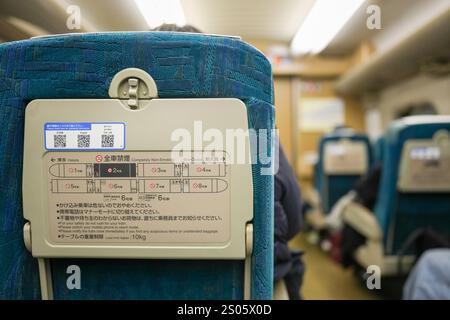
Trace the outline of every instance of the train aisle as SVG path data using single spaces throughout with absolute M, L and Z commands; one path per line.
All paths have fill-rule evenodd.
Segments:
M 319 299 L 324 300 L 366 300 L 381 299 L 376 293 L 370 292 L 358 278 L 354 276 L 351 269 L 345 269 L 340 265 L 336 263 L 324 252 L 318 246 L 307 242 L 305 233 L 299 233 L 290 243 L 290 247 L 294 249 L 301 249 L 305 251 L 303 258 L 306 266 L 306 270 L 303 284 L 301 292 L 304 299 L 309 300 Z

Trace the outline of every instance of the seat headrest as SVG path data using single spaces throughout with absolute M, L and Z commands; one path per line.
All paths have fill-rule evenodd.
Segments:
M 444 115 L 416 115 L 414 116 L 410 116 L 399 119 L 393 122 L 392 126 L 397 126 L 401 127 L 415 125 L 437 124 L 442 123 L 450 123 L 450 116 Z

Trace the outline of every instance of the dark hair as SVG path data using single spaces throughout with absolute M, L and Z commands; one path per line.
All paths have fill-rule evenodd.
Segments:
M 202 33 L 200 30 L 193 26 L 188 24 L 181 27 L 175 24 L 163 24 L 151 30 L 152 31 L 168 31 L 179 32 L 198 33 Z
M 396 119 L 398 119 L 404 117 L 416 115 L 434 115 L 438 114 L 438 112 L 435 107 L 431 102 L 426 101 L 424 102 L 417 103 L 415 104 L 411 104 L 402 109 L 396 113 Z

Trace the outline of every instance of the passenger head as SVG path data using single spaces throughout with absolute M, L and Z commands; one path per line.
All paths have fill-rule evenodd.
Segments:
M 339 134 L 353 134 L 354 132 L 355 131 L 351 128 L 345 125 L 338 125 L 333 128 L 332 133 Z
M 193 26 L 188 24 L 181 27 L 175 24 L 163 24 L 151 30 L 152 31 L 169 31 L 178 32 L 197 33 L 202 33 L 199 29 Z
M 435 107 L 431 102 L 425 101 L 426 102 L 414 103 L 416 104 L 411 104 L 400 110 L 396 115 L 396 119 L 399 119 L 405 117 L 419 115 L 437 115 L 438 113 Z

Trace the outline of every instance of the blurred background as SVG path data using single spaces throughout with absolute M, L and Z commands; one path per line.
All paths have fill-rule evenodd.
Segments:
M 164 23 L 195 26 L 204 33 L 238 36 L 263 52 L 272 63 L 275 88 L 275 103 L 281 142 L 305 194 L 312 188 L 315 164 L 318 157 L 317 147 L 321 137 L 337 126 L 348 126 L 357 132 L 366 133 L 373 142 L 382 135 L 393 120 L 407 114 L 450 114 L 450 0 L 349 0 L 345 1 L 313 0 L 232 0 L 221 1 L 201 0 L 168 0 L 164 1 L 138 0 L 0 0 L 0 43 L 47 35 L 76 32 L 130 31 L 148 31 Z M 306 264 L 318 266 L 307 273 L 303 290 L 305 298 L 374 298 L 366 290 L 349 284 L 355 281 L 348 273 L 333 265 L 320 264 L 321 253 L 309 247 L 310 254 L 306 256 Z M 300 247 L 310 246 L 300 240 Z M 321 281 L 325 278 L 329 277 L 330 281 Z
M 316 158 L 316 147 L 320 136 L 337 125 L 347 125 L 358 131 L 365 131 L 375 140 L 398 114 L 418 103 L 427 103 L 439 113 L 450 113 L 449 99 L 450 39 L 450 0 L 352 0 L 348 1 L 306 0 L 229 0 L 225 1 L 187 0 L 154 1 L 150 0 L 0 0 L 0 42 L 19 40 L 37 36 L 72 32 L 147 31 L 163 23 L 191 24 L 205 33 L 239 36 L 265 53 L 273 64 L 278 124 L 282 141 L 289 159 L 303 183 L 308 185 L 312 178 L 312 165 Z

